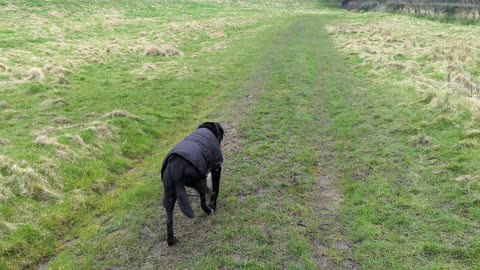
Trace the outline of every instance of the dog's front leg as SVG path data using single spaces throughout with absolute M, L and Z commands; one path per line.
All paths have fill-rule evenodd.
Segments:
M 210 214 L 214 212 L 207 204 L 206 202 L 207 184 L 206 178 L 198 182 L 197 183 L 194 187 L 193 185 L 192 187 L 197 190 L 200 196 L 200 201 L 201 207 L 205 213 Z
M 209 207 L 206 202 L 206 192 L 200 192 L 201 206 L 201 207 L 204 211 L 205 213 L 210 214 L 214 212 L 214 210 Z
M 212 185 L 213 191 L 211 195 L 210 202 L 209 206 L 214 210 L 212 211 L 216 211 L 216 202 L 218 197 L 219 191 L 219 185 L 221 174 L 222 169 L 223 168 L 219 167 L 215 169 L 214 169 L 211 174 L 212 176 Z

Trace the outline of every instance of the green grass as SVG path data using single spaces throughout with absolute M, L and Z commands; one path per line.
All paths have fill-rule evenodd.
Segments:
M 83 7 L 72 1 L 50 2 L 30 2 L 15 2 L 15 7 L 4 14 L 7 22 L 3 34 L 13 39 L 32 35 L 57 40 L 54 44 L 47 42 L 33 45 L 28 43 L 2 47 L 2 58 L 0 62 L 10 68 L 2 71 L 5 76 L 1 99 L 7 104 L 1 115 L 2 162 L 1 217 L 1 265 L 8 268 L 32 268 L 48 261 L 79 238 L 93 232 L 103 216 L 118 207 L 115 203 L 120 195 L 132 189 L 138 180 L 128 177 L 155 151 L 160 151 L 160 156 L 173 144 L 207 116 L 221 91 L 221 80 L 230 80 L 228 73 L 213 81 L 212 76 L 240 57 L 244 59 L 241 48 L 235 47 L 230 56 L 214 46 L 218 41 L 207 37 L 210 32 L 220 31 L 224 33 L 225 48 L 235 45 L 234 39 L 250 41 L 258 34 L 283 20 L 287 10 L 267 8 L 269 3 L 253 3 L 259 10 L 252 10 L 249 6 L 203 3 L 178 3 L 150 5 L 121 2 L 112 13 L 110 2 L 99 2 L 95 7 L 88 5 Z M 163 42 L 174 40 L 186 56 L 166 59 L 145 56 L 140 38 L 145 35 L 151 44 L 161 45 L 152 39 L 155 32 L 174 31 L 162 35 Z M 28 79 L 28 74 L 21 73 L 38 65 L 45 75 L 45 80 Z M 66 83 L 57 83 L 57 74 L 49 71 L 49 64 L 70 69 L 60 75 L 66 78 Z M 106 118 L 105 114 L 118 109 L 127 111 L 136 117 Z M 117 53 L 106 54 L 104 50 L 112 38 L 118 39 Z M 32 14 L 24 24 L 15 24 L 14 16 L 22 17 L 26 14 Z M 151 72 L 141 70 L 144 63 L 153 63 L 158 68 Z M 66 118 L 68 123 L 56 123 L 57 116 Z M 65 35 L 55 30 L 55 25 L 65 31 Z M 108 19 L 120 13 L 118 21 Z M 151 180 L 159 181 L 157 172 Z M 77 55 L 78 48 L 86 50 Z M 135 42 L 140 42 L 141 48 L 136 47 Z
M 246 41 L 238 52 L 232 51 L 228 54 L 229 60 L 238 58 L 234 65 L 225 65 L 226 72 L 218 75 L 222 88 L 232 90 L 223 92 L 222 97 L 212 113 L 218 118 L 238 129 L 238 133 L 229 133 L 227 138 L 234 141 L 241 135 L 242 141 L 226 143 L 228 148 L 239 147 L 239 152 L 227 153 L 226 171 L 222 185 L 221 205 L 218 212 L 210 218 L 201 214 L 192 222 L 187 222 L 183 216 L 176 216 L 177 234 L 181 242 L 169 251 L 164 244 L 164 215 L 160 205 L 161 188 L 158 178 L 158 164 L 166 150 L 159 151 L 141 165 L 131 177 L 144 179 L 110 205 L 100 221 L 92 225 L 92 231 L 76 240 L 75 245 L 59 254 L 50 265 L 54 270 L 81 264 L 81 268 L 130 267 L 146 269 L 152 267 L 209 269 L 221 266 L 239 268 L 263 268 L 274 269 L 282 266 L 293 269 L 316 269 L 315 256 L 310 249 L 310 239 L 317 237 L 316 222 L 305 203 L 312 204 L 310 188 L 315 182 L 315 175 L 318 164 L 317 147 L 321 127 L 318 123 L 317 106 L 321 101 L 316 74 L 320 60 L 315 46 L 327 36 L 323 30 L 319 36 L 316 26 L 323 21 L 308 19 L 297 22 L 283 21 L 280 34 L 277 30 L 266 33 L 264 37 Z M 244 99 L 250 94 L 256 97 L 253 105 Z M 238 112 L 246 107 L 252 109 L 239 117 Z M 221 112 L 225 104 L 230 104 L 231 110 Z M 255 47 L 246 54 L 239 56 L 244 49 Z M 304 221 L 307 227 L 297 226 L 299 221 Z M 252 58 L 260 59 L 260 64 L 251 62 Z M 233 77 L 239 80 L 220 80 Z M 193 261 L 190 254 L 196 254 Z
M 352 240 L 357 243 L 355 253 L 366 269 L 396 268 L 403 269 L 474 269 L 478 264 L 479 253 L 477 220 L 479 208 L 477 182 L 478 168 L 475 156 L 479 154 L 478 143 L 473 141 L 468 148 L 459 147 L 459 143 L 466 139 L 467 128 L 478 128 L 477 119 L 466 109 L 455 111 L 433 109 L 422 102 L 423 96 L 409 87 L 400 87 L 392 83 L 360 84 L 365 88 L 357 94 L 349 92 L 335 110 L 339 115 L 333 131 L 337 139 L 338 149 L 342 154 L 337 163 L 345 175 L 345 203 L 343 207 L 343 219 L 350 227 Z M 456 181 L 461 175 L 472 175 L 472 180 Z M 367 72 L 369 68 L 364 68 L 353 74 Z M 466 187 L 471 185 L 472 189 L 467 192 Z
M 92 3 L 73 1 L 18 1 L 1 16 L 7 23 L 0 31 L 4 46 L 0 46 L 0 62 L 11 69 L 0 72 L 0 143 L 0 269 L 30 269 L 41 266 L 50 269 L 262 269 L 329 269 L 359 267 L 363 269 L 478 269 L 480 250 L 478 220 L 480 213 L 478 157 L 480 153 L 478 116 L 469 106 L 458 106 L 454 97 L 422 93 L 409 83 L 415 75 L 385 66 L 391 62 L 368 62 L 361 58 L 363 52 L 341 52 L 341 43 L 324 29 L 339 24 L 362 25 L 383 20 L 396 22 L 393 36 L 401 35 L 395 29 L 412 29 L 403 24 L 410 20 L 375 14 L 355 14 L 317 9 L 316 2 L 249 1 L 240 3 L 184 2 L 161 3 L 120 1 L 114 8 L 109 0 Z M 218 212 L 211 216 L 202 214 L 195 197 L 191 197 L 197 216 L 193 221 L 175 212 L 176 234 L 180 241 L 174 248 L 166 248 L 164 212 L 161 206 L 162 186 L 159 177 L 161 161 L 170 148 L 205 119 L 220 121 L 226 125 L 225 162 Z M 404 52 L 392 55 L 391 60 L 402 64 L 414 59 L 427 67 L 415 71 L 435 80 L 443 80 L 431 57 Z M 145 48 L 173 42 L 184 55 L 167 58 L 145 56 Z M 468 37 L 470 26 L 434 25 L 428 25 L 444 38 L 452 37 L 451 28 Z M 26 77 L 30 67 L 41 67 L 46 80 Z M 114 110 L 124 110 L 124 117 L 105 117 Z M 292 15 L 294 10 L 312 15 Z M 7 2 L 0 2 L 0 9 L 8 8 Z M 14 23 L 16 16 L 28 19 Z M 442 98 L 442 106 L 432 106 Z M 351 248 L 340 247 L 345 241 Z
M 478 130 L 478 116 L 475 112 L 477 106 L 458 106 L 459 95 L 448 95 L 439 102 L 432 102 L 432 98 L 441 93 L 439 88 L 432 97 L 421 92 L 429 90 L 412 82 L 428 72 L 436 80 L 443 80 L 438 68 L 433 68 L 428 71 L 401 71 L 388 68 L 389 61 L 368 62 L 351 53 L 348 61 L 356 66 L 352 76 L 356 78 L 358 91 L 331 92 L 337 101 L 331 110 L 336 119 L 332 131 L 336 139 L 338 156 L 337 165 L 344 174 L 345 202 L 342 208 L 343 221 L 348 224 L 352 241 L 356 242 L 355 247 L 356 257 L 366 269 L 477 269 L 480 256 L 478 228 L 479 195 L 477 158 L 480 150 L 477 138 L 467 135 Z M 409 33 L 408 26 L 402 24 L 404 18 L 396 18 L 395 24 L 389 24 L 391 18 L 375 17 L 388 29 L 396 28 L 405 30 L 391 32 L 396 36 Z M 425 25 L 425 27 L 433 26 L 446 37 L 452 37 L 452 28 L 462 31 L 477 31 L 472 28 L 455 25 Z M 370 23 L 370 18 L 358 18 L 353 21 L 359 26 Z M 349 35 L 348 40 L 354 44 L 358 42 L 357 37 Z M 409 58 L 416 53 L 407 52 Z M 463 53 L 460 48 L 454 53 Z

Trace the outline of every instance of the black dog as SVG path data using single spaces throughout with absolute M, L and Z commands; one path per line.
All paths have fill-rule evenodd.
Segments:
M 224 131 L 219 123 L 209 122 L 205 122 L 199 126 L 197 130 L 192 133 L 179 143 L 168 153 L 163 162 L 161 171 L 164 190 L 163 206 L 165 207 L 167 218 L 167 242 L 169 246 L 174 245 L 176 240 L 174 236 L 173 227 L 173 210 L 178 197 L 180 209 L 188 218 L 194 218 L 194 213 L 185 190 L 185 186 L 191 187 L 198 191 L 200 195 L 200 202 L 202 208 L 208 215 L 216 210 L 216 203 L 219 192 L 219 184 L 221 173 L 221 167 L 223 160 L 223 155 L 221 149 L 221 142 L 224 137 Z M 210 203 L 207 207 L 206 200 L 207 185 L 206 176 L 211 171 L 213 193 L 211 194 Z

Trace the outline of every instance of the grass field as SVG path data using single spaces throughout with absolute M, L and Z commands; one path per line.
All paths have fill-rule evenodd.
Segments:
M 315 1 L 68 1 L 0 1 L 0 209 L 0 269 L 434 269 L 478 269 L 480 254 L 480 176 L 478 166 L 480 131 L 479 117 L 480 49 L 478 26 L 440 23 L 398 15 L 354 14 L 326 8 Z M 176 232 L 180 242 L 174 248 L 166 248 L 160 167 L 165 153 L 204 120 L 221 121 L 226 128 L 225 159 L 218 213 L 206 217 L 195 202 L 196 219 L 190 220 L 175 212 Z M 199 200 L 192 192 L 191 202 Z

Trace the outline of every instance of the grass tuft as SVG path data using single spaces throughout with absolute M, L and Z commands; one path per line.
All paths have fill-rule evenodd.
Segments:
M 56 123 L 61 124 L 67 124 L 71 122 L 67 117 L 64 116 L 60 116 L 52 120 Z
M 168 57 L 177 56 L 181 56 L 185 55 L 179 50 L 175 44 L 171 43 L 163 45 L 160 47 L 152 46 L 148 47 L 145 51 L 145 55 L 148 56 L 157 56 Z
M 0 63 L 0 72 L 8 72 L 12 70 L 5 64 L 1 63 Z
M 90 124 L 88 127 L 83 130 L 88 131 L 93 131 L 99 138 L 104 139 L 113 139 L 114 136 L 113 133 L 112 129 L 107 123 L 99 121 L 95 121 L 91 123 Z
M 419 135 L 412 138 L 411 143 L 413 146 L 418 147 L 427 146 L 432 144 L 432 138 L 428 136 L 424 135 Z
M 139 117 L 134 115 L 131 113 L 125 110 L 115 110 L 103 115 L 103 117 L 110 118 L 118 118 L 116 117 L 126 118 L 139 119 Z
M 480 130 L 478 129 L 474 129 L 472 130 L 468 130 L 466 134 L 467 137 L 470 138 L 480 139 Z
M 4 101 L 0 101 L 0 109 L 5 110 L 9 108 L 10 106 L 8 102 Z
M 0 171 L 2 176 L 6 178 L 2 186 L 1 195 L 3 201 L 5 202 L 11 199 L 13 195 L 21 194 L 25 196 L 39 200 L 47 200 L 51 198 L 58 198 L 59 194 L 48 180 L 52 175 L 43 175 L 31 167 L 23 166 L 7 156 L 0 155 Z
M 143 71 L 145 72 L 149 72 L 157 70 L 157 65 L 153 63 L 145 63 L 143 66 Z
M 209 33 L 208 36 L 210 39 L 222 39 L 227 37 L 225 33 L 223 32 L 212 32 L 214 33 Z
M 31 81 L 35 81 L 42 82 L 42 83 L 46 82 L 46 78 L 41 68 L 32 68 L 28 70 L 26 74 L 26 80 Z

